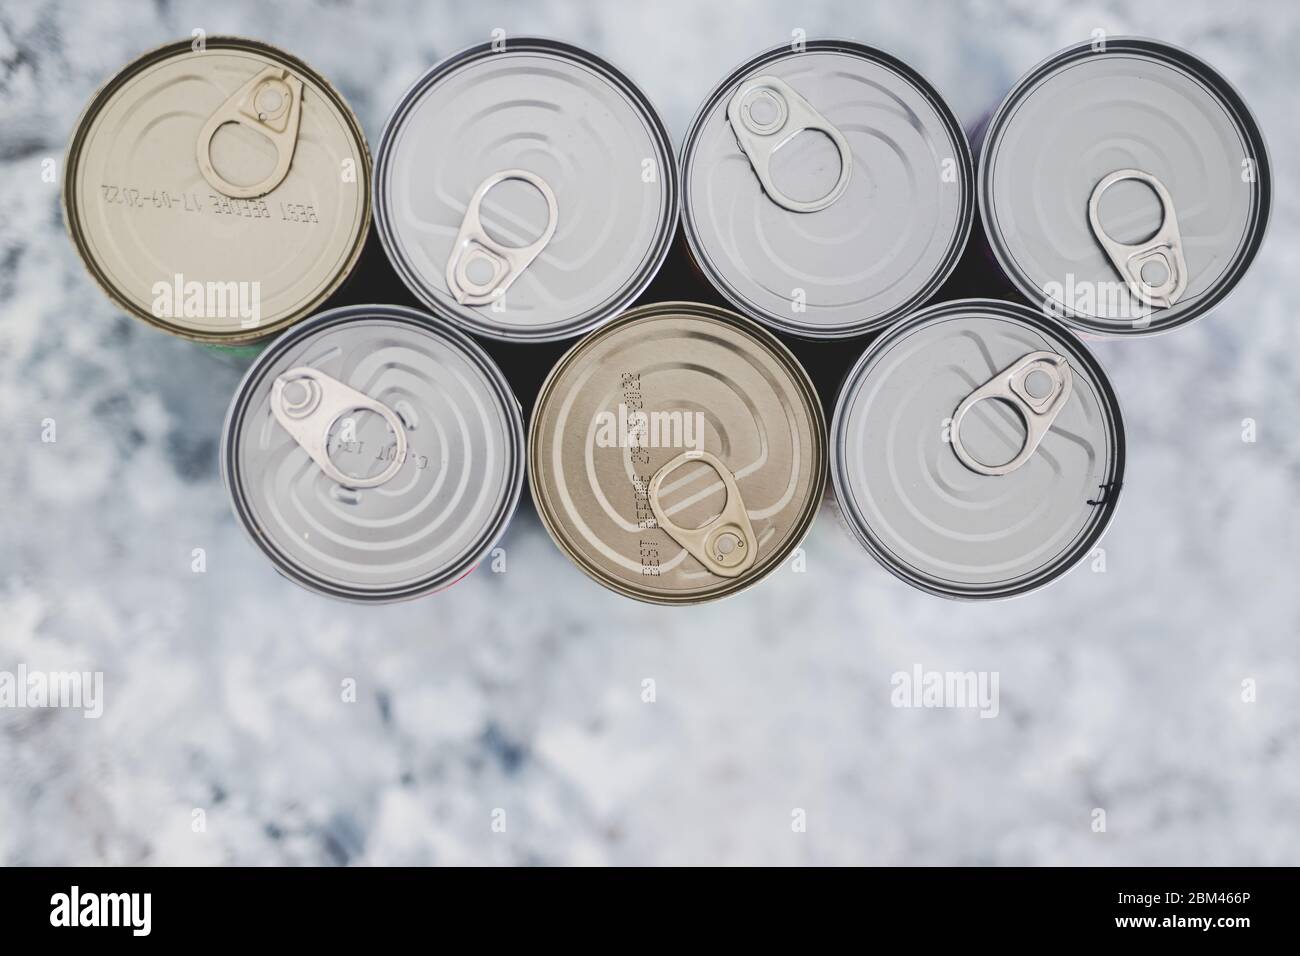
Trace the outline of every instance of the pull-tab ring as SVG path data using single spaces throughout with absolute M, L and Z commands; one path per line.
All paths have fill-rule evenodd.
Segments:
M 270 399 L 271 408 L 278 421 L 330 479 L 346 487 L 356 489 L 372 488 L 384 484 L 396 475 L 406 460 L 407 440 L 404 425 L 395 412 L 386 405 L 311 367 L 301 366 L 282 373 L 273 382 Z M 334 464 L 328 453 L 328 438 L 332 426 L 348 412 L 357 410 L 373 411 L 383 417 L 395 435 L 396 446 L 391 460 L 383 471 L 371 477 L 359 477 L 346 474 Z M 287 386 L 296 386 L 294 393 L 286 395 Z
M 1180 298 L 1186 287 L 1187 270 L 1181 245 L 1181 238 L 1172 197 L 1161 181 L 1152 174 L 1136 169 L 1121 169 L 1107 175 L 1094 188 L 1089 201 L 1089 218 L 1092 230 L 1118 273 L 1125 281 L 1133 295 L 1145 304 L 1154 308 L 1167 308 Z M 1149 186 L 1159 199 L 1162 210 L 1162 222 L 1155 234 L 1141 243 L 1127 244 L 1114 239 L 1106 232 L 1100 221 L 1099 208 L 1101 196 L 1113 185 L 1126 180 L 1140 181 Z M 1143 275 L 1144 267 L 1153 263 L 1164 270 L 1163 281 L 1149 283 Z
M 479 185 L 469 203 L 447 264 L 446 277 L 449 289 L 459 303 L 471 305 L 487 305 L 501 295 L 532 262 L 552 238 L 558 222 L 558 206 L 553 191 L 540 176 L 522 169 L 508 169 L 492 174 Z M 495 186 L 509 180 L 516 180 L 528 183 L 537 189 L 546 200 L 548 211 L 547 226 L 537 240 L 526 246 L 514 247 L 502 245 L 488 235 L 481 223 L 480 206 L 487 192 Z M 487 263 L 492 272 L 486 281 L 476 282 L 469 275 L 469 268 L 475 261 Z
M 660 468 L 649 481 L 647 496 L 658 526 L 714 574 L 730 578 L 738 577 L 752 566 L 757 557 L 758 545 L 734 476 L 717 457 L 707 452 L 691 450 L 673 459 Z M 701 462 L 712 468 L 723 481 L 727 497 L 721 514 L 705 525 L 695 529 L 684 528 L 674 523 L 667 515 L 659 500 L 660 487 L 670 474 L 689 462 Z
M 739 87 L 728 103 L 727 113 L 730 124 L 740 146 L 747 156 L 764 191 L 772 201 L 793 212 L 816 212 L 833 204 L 847 188 L 852 169 L 852 154 L 845 136 L 797 92 L 781 79 L 769 74 L 749 79 Z M 840 168 L 839 178 L 829 192 L 816 200 L 802 201 L 790 197 L 776 186 L 770 175 L 771 156 L 802 131 L 820 131 L 831 139 L 839 154 Z M 755 114 L 758 107 L 765 107 L 772 115 L 768 118 Z
M 200 131 L 197 142 L 197 159 L 200 170 L 209 184 L 228 198 L 251 199 L 267 194 L 279 186 L 288 173 L 296 147 L 301 115 L 303 83 L 283 68 L 268 67 L 252 78 L 223 103 L 209 118 Z M 243 186 L 229 182 L 215 168 L 211 159 L 211 143 L 218 129 L 230 123 L 246 126 L 270 140 L 277 152 L 277 162 L 271 173 L 259 183 Z
M 990 476 L 1003 476 L 1018 469 L 1030 459 L 1063 407 L 1071 392 L 1072 374 L 1067 359 L 1052 351 L 1036 351 L 1025 355 L 975 390 L 960 403 L 953 415 L 950 430 L 950 441 L 954 451 L 963 464 L 975 472 Z M 1022 418 L 1026 429 L 1025 443 L 1016 456 L 1002 465 L 990 465 L 979 461 L 966 449 L 961 436 L 961 425 L 968 411 L 978 403 L 990 399 L 999 399 L 1009 402 Z M 1035 397 L 1026 386 L 1027 377 L 1037 372 L 1045 374 L 1050 382 L 1050 389 L 1042 397 Z

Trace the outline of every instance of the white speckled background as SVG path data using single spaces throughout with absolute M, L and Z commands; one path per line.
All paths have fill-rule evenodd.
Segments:
M 4 3 L 0 20 L 0 668 L 103 670 L 105 714 L 0 709 L 0 863 L 881 863 L 1113 864 L 1300 863 L 1300 669 L 1298 339 L 1293 292 L 1300 252 L 1295 156 L 1300 10 L 1286 3 L 1099 3 L 444 3 L 414 0 L 374 10 L 359 4 Z M 259 36 L 298 52 L 343 89 L 374 143 L 390 105 L 428 64 L 501 28 L 563 37 L 603 53 L 644 87 L 679 140 L 698 102 L 735 63 L 803 27 L 809 36 L 844 34 L 896 53 L 926 74 L 970 126 L 1036 61 L 1097 27 L 1170 39 L 1209 60 L 1245 93 L 1268 138 L 1277 179 L 1271 232 L 1251 274 L 1216 314 L 1172 336 L 1095 347 L 1120 393 L 1129 424 L 1129 468 L 1102 575 L 1083 566 L 1043 593 L 991 606 L 954 605 L 911 590 L 874 565 L 825 512 L 807 544 L 807 573 L 784 569 L 753 591 L 717 605 L 675 611 L 639 605 L 601 590 L 563 560 L 527 509 L 506 537 L 507 573 L 479 572 L 447 593 L 403 606 L 359 609 L 315 597 L 280 579 L 234 524 L 216 472 L 216 439 L 238 370 L 118 314 L 86 275 L 63 231 L 56 185 L 41 181 L 41 161 L 61 157 L 74 120 L 95 86 L 137 53 L 195 28 Z M 891 708 L 889 675 L 913 667 L 1001 672 L 1001 714 Z M 207 549 L 208 573 L 190 573 L 192 548 Z M 340 680 L 357 680 L 357 703 L 340 702 Z M 40 442 L 42 419 L 56 419 L 58 443 Z M 1092 808 L 1107 810 L 1107 833 L 1091 832 Z M 1244 417 L 1258 421 L 1258 442 L 1241 442 Z M 641 680 L 656 680 L 657 703 L 641 703 Z M 807 833 L 792 833 L 791 809 L 807 811 Z M 491 831 L 493 808 L 507 810 L 506 833 Z M 1241 702 L 1245 678 L 1258 682 L 1257 702 Z M 193 809 L 206 810 L 207 832 L 191 831 Z

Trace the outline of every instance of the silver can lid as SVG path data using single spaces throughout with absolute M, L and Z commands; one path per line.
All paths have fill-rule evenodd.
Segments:
M 708 96 L 688 132 L 682 151 L 683 224 L 693 257 L 717 288 L 743 313 L 787 333 L 809 338 L 851 337 L 881 328 L 925 302 L 952 272 L 966 244 L 974 211 L 974 168 L 967 140 L 955 116 L 932 86 L 910 67 L 879 51 L 846 40 L 809 41 L 800 51 L 784 46 L 761 53 L 735 70 Z
M 1225 297 L 1244 274 L 1262 241 L 1271 207 L 1271 169 L 1261 131 L 1239 94 L 1207 64 L 1177 47 L 1147 39 L 1108 38 L 1102 46 L 1084 42 L 1053 55 L 1021 78 L 989 123 L 981 151 L 979 204 L 989 244 L 1007 274 L 1026 297 L 1081 329 L 1102 334 L 1139 334 L 1169 330 L 1204 314 Z
M 476 46 L 444 60 L 421 77 L 402 98 L 385 127 L 377 154 L 375 197 L 379 233 L 388 256 L 406 284 L 426 305 L 471 331 L 500 340 L 553 341 L 580 334 L 613 317 L 647 285 L 668 253 L 677 219 L 677 182 L 671 140 L 647 98 L 614 67 L 582 49 L 555 41 L 519 38 Z
M 831 429 L 832 476 L 837 499 L 849 525 L 866 548 L 891 572 L 922 590 L 954 598 L 1004 597 L 1041 587 L 1065 572 L 1092 549 L 1113 516 L 1124 468 L 1124 431 L 1118 402 L 1101 366 L 1069 329 L 1025 306 L 990 300 L 961 300 L 924 309 L 886 332 L 868 349 L 849 374 L 838 401 Z
M 389 306 L 357 306 L 330 310 L 276 339 L 251 367 L 232 401 L 223 430 L 221 469 L 236 515 L 254 541 L 286 576 L 317 592 L 357 601 L 391 601 L 420 596 L 454 582 L 489 552 L 504 530 L 519 500 L 525 464 L 521 409 L 502 375 L 479 345 L 447 323 L 413 310 Z

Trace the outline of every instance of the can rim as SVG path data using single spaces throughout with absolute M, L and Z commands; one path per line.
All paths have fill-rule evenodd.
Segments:
M 681 184 L 681 220 L 692 260 L 731 305 L 747 317 L 798 338 L 812 341 L 850 338 L 877 331 L 921 307 L 932 298 L 957 267 L 972 232 L 975 211 L 976 168 L 969 140 L 958 118 L 938 90 L 923 74 L 890 53 L 855 41 L 831 38 L 806 40 L 802 51 L 794 51 L 789 44 L 775 45 L 743 61 L 714 86 L 694 115 L 680 151 L 678 176 Z M 750 71 L 789 56 L 796 56 L 811 52 L 837 52 L 862 58 L 895 72 L 912 86 L 935 111 L 956 148 L 962 188 L 962 201 L 958 216 L 960 221 L 948 248 L 927 281 L 906 302 L 880 316 L 851 323 L 820 327 L 793 322 L 781 315 L 767 312 L 730 287 L 708 256 L 697 233 L 689 195 L 690 171 L 694 160 L 696 144 L 709 114 L 724 94 L 730 91 Z
M 251 52 L 279 61 L 311 80 L 339 110 L 356 144 L 365 181 L 361 184 L 362 204 L 361 224 L 351 249 L 337 273 L 312 300 L 274 324 L 254 330 L 239 329 L 228 332 L 202 332 L 174 325 L 135 305 L 116 288 L 91 257 L 84 241 L 84 227 L 75 213 L 76 173 L 91 122 L 119 89 L 145 69 L 184 50 L 192 50 L 192 39 L 175 40 L 148 49 L 109 76 L 98 86 L 79 115 L 63 157 L 63 180 L 60 199 L 65 229 L 85 269 L 107 297 L 125 313 L 143 321 L 153 327 L 185 339 L 209 345 L 241 346 L 265 341 L 312 313 L 330 298 L 352 274 L 363 251 L 371 227 L 372 203 L 371 191 L 372 163 L 368 142 L 359 121 L 344 97 L 326 78 L 299 57 L 265 41 L 229 34 L 204 37 L 205 52 L 212 49 Z
M 1037 591 L 1067 575 L 1100 542 L 1114 520 L 1123 486 L 1126 457 L 1125 425 L 1119 398 L 1103 366 L 1074 331 L 1058 320 L 1048 317 L 1021 303 L 985 298 L 968 298 L 939 303 L 912 314 L 872 342 L 848 373 L 837 398 L 831 426 L 831 478 L 836 501 L 855 537 L 879 564 L 899 579 L 927 593 L 954 600 L 981 601 L 1008 599 Z M 1071 547 L 1030 575 L 1006 585 L 959 585 L 941 582 L 921 573 L 897 556 L 871 530 L 848 485 L 846 456 L 843 452 L 848 401 L 861 387 L 867 367 L 885 350 L 921 326 L 972 312 L 1017 321 L 1054 336 L 1070 351 L 1070 358 L 1088 369 L 1102 401 L 1112 451 L 1107 476 L 1110 480 L 1106 500 L 1098 506 L 1101 513 Z
M 449 586 L 473 570 L 501 539 L 518 507 L 524 480 L 524 430 L 521 406 L 500 369 L 481 346 L 462 330 L 435 316 L 404 306 L 374 304 L 346 306 L 328 310 L 290 329 L 272 342 L 256 359 L 238 384 L 223 421 L 219 458 L 220 476 L 235 515 L 246 536 L 270 561 L 281 575 L 318 594 L 355 603 L 392 603 L 421 597 Z M 251 395 L 275 360 L 303 339 L 330 328 L 366 319 L 397 321 L 443 339 L 459 349 L 484 375 L 503 407 L 509 433 L 509 451 L 512 462 L 508 492 L 496 517 L 480 536 L 478 545 L 467 551 L 467 557 L 425 578 L 399 586 L 349 588 L 328 581 L 289 559 L 258 527 L 237 467 L 237 437 L 242 431 Z
M 641 88 L 613 64 L 587 49 L 556 39 L 532 35 L 508 38 L 502 51 L 493 50 L 493 40 L 472 44 L 446 56 L 418 76 L 402 94 L 385 121 L 375 152 L 375 174 L 372 180 L 375 226 L 386 256 L 408 290 L 430 311 L 472 332 L 497 341 L 519 343 L 552 343 L 587 333 L 612 319 L 646 289 L 663 265 L 669 253 L 679 219 L 680 193 L 673 141 L 658 110 Z M 619 292 L 587 315 L 537 327 L 508 328 L 476 317 L 475 321 L 452 311 L 433 294 L 415 267 L 401 253 L 392 211 L 382 197 L 400 131 L 420 95 L 457 68 L 500 52 L 548 54 L 584 66 L 608 80 L 646 121 L 659 156 L 664 185 L 663 208 L 657 235 L 638 270 Z
M 1215 287 L 1201 294 L 1195 306 L 1170 322 L 1153 321 L 1145 326 L 1122 326 L 1098 321 L 1095 317 L 1079 313 L 1062 303 L 1061 313 L 1067 326 L 1108 339 L 1161 335 L 1186 326 L 1210 313 L 1236 289 L 1256 258 L 1267 234 L 1272 204 L 1272 165 L 1267 143 L 1260 126 L 1244 97 L 1223 74 L 1188 50 L 1169 42 L 1138 36 L 1107 37 L 1105 51 L 1093 51 L 1091 41 L 1082 41 L 1048 55 L 1018 79 L 999 105 L 983 130 L 978 169 L 978 207 L 985 238 L 1004 274 L 1027 300 L 1038 303 L 1043 295 L 1005 247 L 1000 230 L 995 229 L 992 216 L 996 209 L 991 193 L 991 167 L 994 144 L 1011 113 L 1038 82 L 1066 64 L 1090 56 L 1128 53 L 1149 57 L 1181 70 L 1212 93 L 1236 126 L 1236 131 L 1254 152 L 1260 199 L 1251 209 L 1243 242 L 1236 254 L 1232 267 L 1221 276 Z
M 824 494 L 828 464 L 825 418 L 816 389 L 794 354 L 770 331 L 751 320 L 720 307 L 693 302 L 671 301 L 645 304 L 629 310 L 574 344 L 549 372 L 539 392 L 531 414 L 528 433 L 528 476 L 536 511 L 553 543 L 585 574 L 608 589 L 646 603 L 667 606 L 689 606 L 718 600 L 742 592 L 768 577 L 803 543 L 817 516 Z M 811 451 L 810 492 L 785 546 L 768 558 L 761 572 L 727 581 L 705 592 L 675 598 L 668 594 L 640 590 L 601 569 L 565 536 L 549 499 L 541 492 L 543 464 L 540 430 L 543 411 L 552 400 L 558 381 L 598 340 L 636 322 L 672 316 L 685 316 L 717 322 L 746 334 L 770 351 L 792 379 L 810 413 L 810 429 L 814 446 Z

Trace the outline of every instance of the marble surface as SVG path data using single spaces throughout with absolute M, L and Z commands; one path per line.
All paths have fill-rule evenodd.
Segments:
M 103 670 L 105 711 L 98 721 L 67 710 L 0 710 L 0 863 L 540 864 L 1104 864 L 1300 864 L 1300 666 L 1298 365 L 1294 290 L 1298 249 L 1294 105 L 1300 20 L 1294 5 L 1206 3 L 442 3 L 415 1 L 362 10 L 362 4 L 6 3 L 0 13 L 0 668 Z M 717 605 L 676 611 L 640 605 L 599 589 L 566 562 L 526 509 L 508 532 L 506 573 L 479 572 L 444 595 L 400 606 L 362 609 L 318 598 L 280 579 L 234 524 L 216 472 L 217 434 L 240 370 L 120 315 L 87 278 L 64 233 L 56 185 L 41 180 L 42 161 L 60 159 L 73 123 L 93 88 L 141 50 L 197 28 L 264 37 L 296 51 L 339 84 L 375 141 L 388 108 L 423 68 L 498 28 L 564 37 L 606 55 L 642 84 L 679 140 L 699 99 L 739 60 L 803 27 L 809 36 L 845 34 L 894 52 L 922 70 L 972 125 L 1031 64 L 1096 28 L 1168 38 L 1210 60 L 1243 91 L 1267 134 L 1278 179 L 1270 236 L 1250 275 L 1216 314 L 1175 335 L 1096 346 L 1127 412 L 1130 456 L 1124 499 L 1106 540 L 1107 572 L 1082 567 L 1037 595 L 987 606 L 954 605 L 911 590 L 874 565 L 826 511 L 808 540 L 806 572 L 784 568 L 756 589 Z M 913 668 L 999 672 L 1000 714 L 892 708 L 890 675 Z M 207 573 L 191 572 L 192 549 L 207 551 Z M 1258 441 L 1241 441 L 1242 419 L 1256 419 Z M 40 441 L 44 419 L 57 421 L 57 443 Z M 1093 832 L 1093 808 L 1106 810 L 1106 833 Z M 356 681 L 356 703 L 339 699 L 346 679 Z M 656 702 L 642 702 L 644 679 L 655 680 Z M 1242 701 L 1242 681 L 1255 681 L 1256 701 Z

